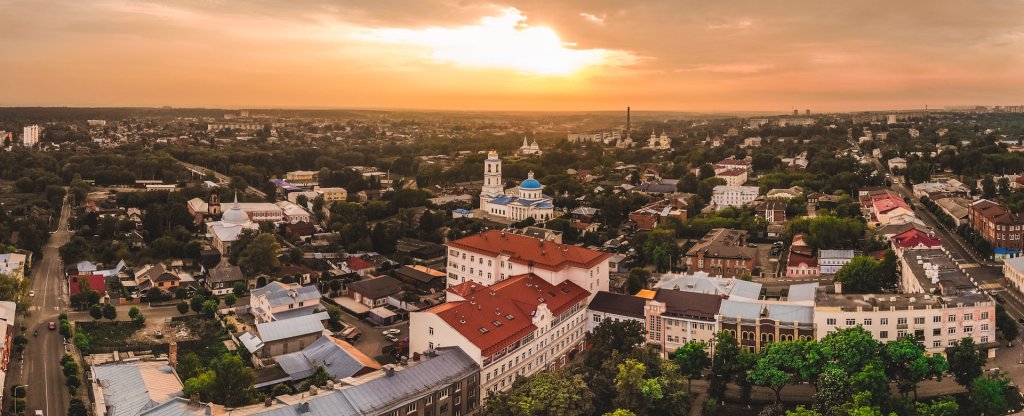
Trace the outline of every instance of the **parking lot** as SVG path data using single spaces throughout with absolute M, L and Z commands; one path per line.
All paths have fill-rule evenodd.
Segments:
M 408 321 L 403 321 L 397 324 L 388 326 L 376 326 L 366 321 L 360 320 L 354 316 L 343 311 L 341 320 L 346 324 L 356 327 L 362 333 L 356 340 L 351 342 L 355 347 L 365 354 L 375 359 L 382 364 L 397 362 L 390 354 L 384 353 L 384 348 L 394 345 L 391 341 L 386 340 L 382 332 L 387 329 L 397 329 L 401 332 L 397 335 L 400 340 L 406 339 L 409 335 L 409 325 Z

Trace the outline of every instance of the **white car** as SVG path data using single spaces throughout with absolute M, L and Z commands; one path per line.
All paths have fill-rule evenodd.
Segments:
M 35 295 L 34 289 L 33 291 L 29 291 L 28 294 L 29 297 L 34 297 Z
M 383 336 L 384 335 L 394 335 L 396 336 L 401 333 L 400 329 L 394 328 L 393 329 L 389 329 L 382 331 Z
M 397 343 L 398 341 L 398 340 L 397 336 L 390 334 L 386 335 L 385 334 L 385 339 L 393 343 Z

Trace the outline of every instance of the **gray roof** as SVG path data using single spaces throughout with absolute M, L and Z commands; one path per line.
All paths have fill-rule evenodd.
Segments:
M 277 321 L 291 319 L 315 313 L 320 307 L 319 305 L 309 306 L 300 308 L 285 310 L 278 312 L 273 314 L 273 320 Z
M 264 296 L 272 306 L 286 305 L 296 302 L 301 302 L 315 300 L 320 298 L 321 294 L 315 286 L 288 285 L 275 281 L 252 291 L 252 296 Z M 295 297 L 292 296 L 292 291 L 294 291 Z
M 140 416 L 190 416 L 211 415 L 210 408 L 208 405 L 192 405 L 188 399 L 177 397 L 143 412 Z
M 253 353 L 261 349 L 264 345 L 262 341 L 255 335 L 250 332 L 247 332 L 239 336 L 239 340 L 247 350 L 251 353 Z
M 256 324 L 256 328 L 260 338 L 264 343 L 321 332 L 325 330 L 322 321 L 328 319 L 328 315 L 325 311 L 284 320 L 278 320 L 270 322 Z
M 389 276 L 378 277 L 354 282 L 348 285 L 348 290 L 357 292 L 370 299 L 380 299 L 392 295 L 401 291 L 401 282 L 396 279 Z
M 341 416 L 376 415 L 430 394 L 442 387 L 463 379 L 480 371 L 475 361 L 457 347 L 439 348 L 435 357 L 423 357 L 422 361 L 406 367 L 397 366 L 392 377 L 384 377 L 381 370 L 356 380 L 367 380 L 350 387 L 323 392 L 304 401 L 309 408 L 304 412 L 299 409 L 304 406 L 298 403 L 278 405 L 267 408 L 259 405 L 231 413 L 267 416 Z
M 724 317 L 750 319 L 759 319 L 762 308 L 760 303 L 732 300 L 722 300 L 719 313 Z
M 226 262 L 223 261 L 216 266 L 208 271 L 209 279 L 210 282 L 223 282 L 244 281 L 245 278 L 241 270 L 238 266 L 233 266 Z
M 819 284 L 817 283 L 807 283 L 803 284 L 790 285 L 789 289 L 788 300 L 791 302 L 813 302 L 815 297 L 815 293 Z
M 311 376 L 314 372 L 316 367 L 323 367 L 333 379 L 340 379 L 355 376 L 367 368 L 379 368 L 380 364 L 351 347 L 346 349 L 327 336 L 321 337 L 301 351 L 279 356 L 274 359 L 294 382 Z
M 852 259 L 855 255 L 854 250 L 833 250 L 823 249 L 819 251 L 819 259 L 827 258 Z
M 732 298 L 741 298 L 758 299 L 762 288 L 762 284 L 734 278 L 726 278 L 719 276 L 710 276 L 707 272 L 698 271 L 688 274 L 662 274 L 660 282 L 656 284 L 654 288 L 672 289 L 698 293 L 722 295 Z
M 171 368 L 165 364 L 141 362 L 102 365 L 92 367 L 93 374 L 102 389 L 103 401 L 107 409 L 107 416 L 136 416 L 147 410 L 160 404 L 157 399 L 164 400 L 169 392 L 177 391 L 171 394 L 180 394 L 181 383 Z M 151 373 L 156 370 L 156 375 L 144 375 L 143 371 Z
M 774 304 L 768 305 L 769 310 L 768 317 L 779 322 L 784 322 L 813 323 L 813 306 Z
M 644 319 L 645 315 L 644 310 L 647 299 L 629 295 L 600 291 L 593 298 L 587 308 L 591 310 L 636 318 L 640 319 Z

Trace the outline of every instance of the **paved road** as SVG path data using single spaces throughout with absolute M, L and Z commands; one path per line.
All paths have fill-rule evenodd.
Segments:
M 228 176 L 210 169 L 196 165 L 191 164 L 181 161 L 177 161 L 178 164 L 195 173 L 204 175 L 208 173 L 212 173 L 216 177 L 218 181 L 224 184 L 230 183 L 231 178 Z M 254 187 L 248 186 L 247 192 L 258 195 L 264 198 L 268 197 L 264 192 Z
M 57 331 L 47 330 L 47 323 L 51 321 L 56 322 L 61 311 L 65 306 L 63 292 L 64 285 L 63 272 L 63 265 L 59 258 L 58 248 L 69 240 L 70 234 L 67 230 L 70 208 L 65 198 L 57 231 L 53 233 L 43 250 L 43 259 L 34 265 L 30 284 L 35 293 L 30 310 L 31 315 L 21 323 L 27 328 L 29 343 L 25 351 L 25 358 L 15 376 L 7 384 L 29 384 L 29 394 L 27 400 L 28 414 L 32 414 L 35 410 L 43 410 L 43 415 L 66 415 L 69 398 L 59 361 L 64 353 L 63 339 Z M 33 330 L 38 330 L 38 336 L 31 336 Z

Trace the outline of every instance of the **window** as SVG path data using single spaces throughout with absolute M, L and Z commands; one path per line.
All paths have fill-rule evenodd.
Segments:
M 989 341 L 989 337 L 987 336 L 982 336 L 981 338 L 981 342 L 984 343 L 990 342 Z
M 852 318 L 847 318 L 845 322 L 846 325 L 848 326 L 852 326 L 856 325 L 856 320 Z
M 982 312 L 981 315 L 981 319 L 985 320 L 989 319 L 989 313 L 987 312 Z
M 969 333 L 973 332 L 973 327 L 972 325 L 968 325 L 964 327 L 964 332 Z
M 434 329 L 432 327 L 428 327 L 428 331 L 429 335 L 433 335 L 434 333 Z
M 924 324 L 925 322 L 925 318 L 923 317 L 915 317 L 914 319 L 914 323 L 917 325 Z
M 941 341 L 935 340 L 937 341 L 933 341 L 933 348 L 937 348 L 941 347 Z
M 933 316 L 933 322 L 936 323 L 942 322 L 941 321 L 941 316 L 935 315 L 937 316 Z
M 834 318 L 828 318 L 827 321 L 827 325 L 836 325 L 836 319 Z
M 902 317 L 897 319 L 897 325 L 906 325 L 907 323 L 907 319 L 904 317 Z
M 439 400 L 443 400 L 449 397 L 450 393 L 450 388 L 445 388 L 440 391 Z
M 905 330 L 899 330 L 897 333 L 897 338 L 903 338 L 907 335 L 907 331 Z
M 941 328 L 934 328 L 933 331 L 933 336 L 940 336 L 941 334 Z
M 964 320 L 969 321 L 973 320 L 973 313 L 965 313 L 964 316 Z
M 417 409 L 417 403 L 414 402 L 406 406 L 406 413 L 411 413 L 416 411 Z
M 888 337 L 888 331 L 880 331 L 880 333 L 879 338 L 883 339 L 887 339 Z
M 989 331 L 989 324 L 981 324 L 981 331 Z
M 948 334 L 955 334 L 956 332 L 956 328 L 954 327 L 949 327 L 948 330 Z
M 872 325 L 873 321 L 871 318 L 865 318 L 864 320 L 864 324 L 865 326 L 869 326 Z
M 955 322 L 956 320 L 956 316 L 954 315 L 950 315 L 947 317 L 947 321 L 950 322 Z
M 883 325 L 888 325 L 888 318 L 880 318 L 880 324 Z

